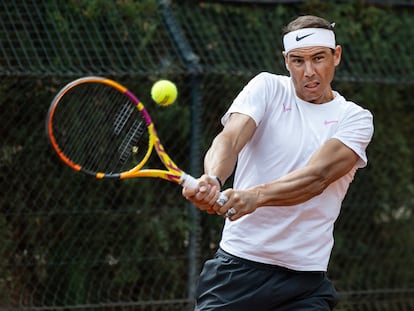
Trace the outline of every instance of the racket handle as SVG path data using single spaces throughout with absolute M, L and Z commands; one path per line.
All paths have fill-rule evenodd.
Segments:
M 184 173 L 181 178 L 181 184 L 183 187 L 187 187 L 193 189 L 197 188 L 198 186 L 198 181 L 192 176 Z M 227 196 L 220 192 L 220 195 L 216 202 L 221 206 L 223 206 L 228 200 Z
M 183 174 L 181 177 L 181 183 L 182 187 L 188 187 L 186 188 L 194 189 L 198 188 L 198 181 L 192 176 L 185 173 L 183 173 Z

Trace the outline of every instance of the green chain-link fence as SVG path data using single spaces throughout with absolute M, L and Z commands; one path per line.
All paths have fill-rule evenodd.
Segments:
M 223 220 L 217 216 L 199 213 L 182 198 L 180 187 L 158 180 L 103 181 L 75 173 L 61 164 L 50 148 L 45 133 L 45 119 L 49 104 L 59 88 L 71 80 L 86 75 L 100 75 L 114 78 L 132 90 L 146 103 L 167 151 L 181 167 L 195 175 L 200 174 L 203 154 L 214 136 L 220 129 L 219 118 L 245 83 L 260 70 L 286 74 L 281 53 L 280 28 L 296 15 L 306 13 L 317 14 L 336 22 L 338 42 L 344 46 L 343 58 L 334 86 L 348 98 L 370 109 L 374 113 L 376 132 L 368 150 L 369 166 L 358 173 L 345 202 L 336 226 L 336 241 L 328 274 L 335 283 L 342 298 L 339 310 L 414 310 L 413 143 L 414 27 L 414 9 L 409 3 L 392 6 L 352 1 L 268 1 L 264 4 L 240 3 L 229 1 L 169 1 L 165 0 L 115 1 L 107 0 L 33 1 L 4 1 L 0 3 L 0 129 L 2 142 L 0 152 L 0 310 L 188 310 L 192 308 L 194 287 L 203 261 L 213 254 L 219 240 Z M 149 91 L 153 82 L 160 78 L 167 78 L 176 82 L 179 92 L 178 102 L 166 109 L 151 103 Z

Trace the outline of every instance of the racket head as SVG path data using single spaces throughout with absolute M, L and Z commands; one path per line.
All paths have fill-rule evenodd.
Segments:
M 83 77 L 72 82 L 63 87 L 52 101 L 48 112 L 46 124 L 48 137 L 54 150 L 62 161 L 73 169 L 100 178 L 158 177 L 179 183 L 183 173 L 168 156 L 160 142 L 150 117 L 144 106 L 136 96 L 125 87 L 115 81 L 100 77 Z M 155 147 L 167 170 L 151 169 L 143 169 Z

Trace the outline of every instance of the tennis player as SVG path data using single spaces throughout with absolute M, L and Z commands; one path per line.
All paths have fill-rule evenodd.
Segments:
M 205 174 L 199 178 L 199 187 L 196 191 L 184 187 L 183 195 L 201 210 L 226 216 L 220 247 L 214 259 L 206 261 L 198 285 L 195 310 L 258 311 L 274 310 L 283 311 L 311 311 L 332 310 L 338 302 L 338 296 L 333 285 L 326 275 L 329 259 L 334 242 L 333 235 L 334 223 L 340 212 L 341 204 L 358 168 L 364 168 L 367 163 L 366 149 L 373 134 L 373 117 L 369 111 L 346 99 L 331 87 L 336 67 L 340 64 L 342 49 L 336 42 L 333 25 L 324 19 L 314 16 L 301 16 L 289 23 L 283 31 L 284 58 L 290 76 L 279 75 L 263 72 L 254 77 L 237 96 L 222 119 L 224 128 L 213 141 L 205 157 Z M 223 191 L 230 200 L 222 206 L 216 205 L 221 183 L 225 181 L 235 171 L 233 188 Z

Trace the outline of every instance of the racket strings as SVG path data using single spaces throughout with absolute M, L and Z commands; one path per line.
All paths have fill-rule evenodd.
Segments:
M 133 109 L 135 109 L 134 105 L 133 107 L 129 102 L 126 102 L 126 103 L 122 105 L 116 115 L 113 126 L 114 128 L 114 133 L 115 135 L 119 135 L 121 131 L 125 126 L 128 120 L 132 113 Z
M 92 171 L 101 171 L 107 173 L 117 173 L 125 167 L 118 165 L 116 148 L 117 144 L 117 138 L 121 133 L 122 129 L 113 127 L 115 122 L 112 119 L 118 108 L 119 96 L 123 100 L 125 99 L 122 94 L 109 87 L 98 84 L 96 86 L 96 94 L 94 94 L 94 98 L 99 98 L 102 106 L 100 113 L 102 113 L 99 123 L 96 123 L 92 129 L 95 136 L 90 135 L 91 139 L 88 145 L 89 150 L 88 151 L 89 157 L 85 163 L 85 167 L 90 167 Z M 130 106 L 134 107 L 129 103 Z
M 109 93 L 106 97 L 100 89 L 99 85 L 89 84 L 87 85 L 81 85 L 71 90 L 72 93 L 66 95 L 68 100 L 72 100 L 67 95 L 72 95 L 75 100 L 76 98 L 76 108 L 83 121 L 82 126 L 78 126 L 75 137 L 78 137 L 80 143 L 74 146 L 73 152 L 77 157 L 77 161 L 81 164 L 83 168 L 92 171 L 96 171 L 104 168 L 105 172 L 107 167 L 104 167 L 102 162 L 106 158 L 100 148 L 107 148 L 105 141 L 107 140 L 104 134 L 103 128 L 99 128 L 99 125 L 107 123 L 105 111 L 109 111 L 106 101 L 110 99 Z M 67 105 L 72 105 L 75 109 L 75 104 L 73 100 Z
M 144 158 L 148 147 L 148 132 L 144 121 L 134 103 L 122 93 L 111 87 L 100 83 L 85 83 L 76 86 L 67 91 L 61 99 L 55 110 L 53 131 L 59 146 L 64 154 L 74 162 L 78 164 L 85 170 L 92 172 L 102 172 L 106 174 L 118 173 L 132 168 Z
M 97 122 L 100 122 L 98 113 L 94 115 L 91 107 L 96 104 L 92 102 L 94 97 L 92 90 L 81 85 L 72 89 L 62 97 L 56 109 L 54 117 L 54 131 L 56 139 L 64 154 L 74 162 L 81 165 L 86 169 L 93 169 L 87 165 L 91 143 L 96 138 L 89 133 L 94 133 Z M 92 117 L 96 122 L 90 122 Z M 89 103 L 84 102 L 89 98 Z
M 139 122 L 135 121 L 125 137 L 125 138 L 118 150 L 120 155 L 120 163 L 124 164 L 130 157 L 132 153 L 136 153 L 135 154 L 139 152 L 139 145 L 138 147 L 140 140 L 141 139 L 146 129 L 144 122 L 142 121 Z

